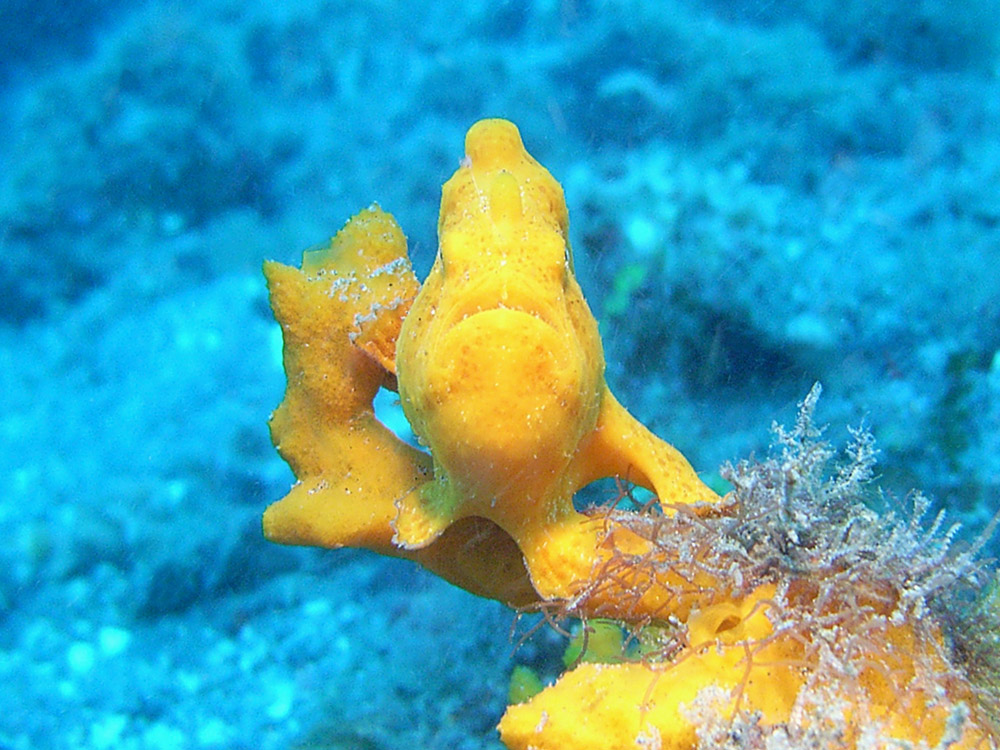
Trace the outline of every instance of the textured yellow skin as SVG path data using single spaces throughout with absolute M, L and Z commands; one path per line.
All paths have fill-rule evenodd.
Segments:
M 524 554 L 533 585 L 543 599 L 573 595 L 571 583 L 584 579 L 597 558 L 598 527 L 573 510 L 572 496 L 579 488 L 599 477 L 620 475 L 651 489 L 666 503 L 713 502 L 719 498 L 702 483 L 682 455 L 643 427 L 616 401 L 605 383 L 603 351 L 596 322 L 574 277 L 568 237 L 568 215 L 561 187 L 525 150 L 515 125 L 504 120 L 483 120 L 468 130 L 464 163 L 442 190 L 438 257 L 402 326 L 397 348 L 397 374 L 404 413 L 433 456 L 435 478 L 398 501 L 394 541 L 407 549 L 427 546 L 456 520 L 468 517 L 488 518 L 511 536 Z

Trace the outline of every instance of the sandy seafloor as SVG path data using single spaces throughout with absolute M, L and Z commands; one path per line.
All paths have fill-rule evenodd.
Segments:
M 271 318 L 260 268 L 263 258 L 295 262 L 304 248 L 327 240 L 351 214 L 376 200 L 401 221 L 421 276 L 433 258 L 439 186 L 459 164 L 465 128 L 484 115 L 515 120 L 530 151 L 563 182 L 569 203 L 577 272 L 603 330 L 611 385 L 624 403 L 710 476 L 722 462 L 766 451 L 772 418 L 788 422 L 813 380 L 826 386 L 819 416 L 835 442 L 863 420 L 879 440 L 881 485 L 897 499 L 919 487 L 974 534 L 1000 503 L 1000 46 L 1000 2 L 813 0 L 439 2 L 435 3 L 229 0 L 121 2 L 5 0 L 0 15 L 0 748 L 341 748 L 498 748 L 495 731 L 514 661 L 553 674 L 563 644 L 547 631 L 512 655 L 510 611 L 452 588 L 412 565 L 363 553 L 279 548 L 262 541 L 258 517 L 294 480 L 270 445 L 265 419 L 281 399 L 280 332 Z

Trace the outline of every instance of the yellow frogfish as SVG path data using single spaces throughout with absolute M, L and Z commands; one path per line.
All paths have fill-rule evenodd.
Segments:
M 476 123 L 466 134 L 465 156 L 456 174 L 443 186 L 436 262 L 418 292 L 400 232 L 388 215 L 375 208 L 354 217 L 325 250 L 307 254 L 301 271 L 271 262 L 265 266 L 274 309 L 285 336 L 286 399 L 271 420 L 273 440 L 300 480 L 288 496 L 265 511 L 264 532 L 272 541 L 333 547 L 352 545 L 415 559 L 462 586 L 512 603 L 570 597 L 602 556 L 601 522 L 574 510 L 573 493 L 596 479 L 618 475 L 655 492 L 665 505 L 705 505 L 719 500 L 676 449 L 651 433 L 619 404 L 604 381 L 605 362 L 597 325 L 574 275 L 565 199 L 559 183 L 525 149 L 516 126 L 494 118 Z M 375 420 L 370 401 L 381 387 L 398 388 L 403 411 L 430 457 L 405 445 Z M 349 407 L 335 413 L 324 406 L 349 400 Z M 490 550 L 490 570 L 483 570 L 482 549 Z
M 468 130 L 465 162 L 443 188 L 437 258 L 401 327 L 395 361 L 403 411 L 434 460 L 434 477 L 397 501 L 394 542 L 409 549 L 424 547 L 457 519 L 472 516 L 488 518 L 513 538 L 524 555 L 534 588 L 544 599 L 566 595 L 565 566 L 577 569 L 592 562 L 594 542 L 571 501 L 576 490 L 598 478 L 618 475 L 649 488 L 671 503 L 711 502 L 717 499 L 678 451 L 649 432 L 618 403 L 605 383 L 603 351 L 597 325 L 574 275 L 566 203 L 559 183 L 526 152 L 516 126 L 504 120 L 485 120 Z

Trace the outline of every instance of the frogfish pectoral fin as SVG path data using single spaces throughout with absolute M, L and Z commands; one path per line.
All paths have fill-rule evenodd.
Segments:
M 575 461 L 580 468 L 579 483 L 584 484 L 599 478 L 617 476 L 653 491 L 657 496 L 662 506 L 707 503 L 717 503 L 721 498 L 702 481 L 684 456 L 673 446 L 655 435 L 628 412 L 607 388 L 604 393 L 596 427 L 583 445 Z
M 421 549 L 433 543 L 457 518 L 455 514 L 443 508 L 439 498 L 444 486 L 434 481 L 429 481 L 395 501 L 396 515 L 392 523 L 393 535 L 392 542 L 403 549 Z

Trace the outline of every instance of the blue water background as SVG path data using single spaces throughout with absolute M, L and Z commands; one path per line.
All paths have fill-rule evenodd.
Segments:
M 503 116 L 518 123 L 528 148 L 566 187 L 578 274 L 604 334 L 609 380 L 621 400 L 711 478 L 721 462 L 765 452 L 772 418 L 787 422 L 814 380 L 825 384 L 819 415 L 836 443 L 863 420 L 879 441 L 881 485 L 898 498 L 919 487 L 974 533 L 997 508 L 1000 483 L 1000 1 L 810 0 L 705 1 L 543 0 L 532 4 L 443 0 L 434 3 L 230 0 L 120 2 L 7 0 L 0 7 L 0 668 L 0 749 L 29 748 L 499 748 L 495 732 L 514 660 L 554 674 L 562 645 L 547 630 L 512 655 L 510 611 L 452 588 L 412 565 L 359 552 L 282 549 L 261 540 L 259 513 L 294 481 L 270 445 L 265 421 L 283 394 L 279 330 L 271 318 L 259 265 L 265 257 L 295 263 L 304 248 L 326 240 L 355 212 L 376 200 L 400 220 L 421 276 L 433 259 L 439 187 L 459 164 L 466 127 L 483 116 Z

